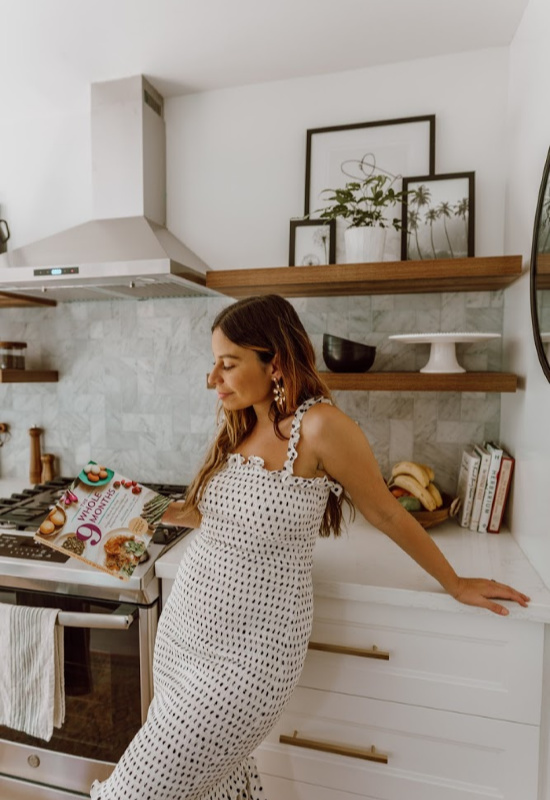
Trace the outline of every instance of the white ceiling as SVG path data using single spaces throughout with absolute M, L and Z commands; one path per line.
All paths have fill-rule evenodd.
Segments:
M 0 0 L 0 32 L 1 104 L 5 111 L 30 113 L 89 108 L 89 83 L 143 73 L 167 96 L 353 69 L 380 64 L 510 44 L 529 0 Z

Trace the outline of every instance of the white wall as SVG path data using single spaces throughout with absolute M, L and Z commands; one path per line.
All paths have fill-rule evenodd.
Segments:
M 427 59 L 329 75 L 270 83 L 169 99 L 166 103 L 168 151 L 168 225 L 214 268 L 280 265 L 287 264 L 289 218 L 303 215 L 306 129 L 310 127 L 436 113 L 436 171 L 476 170 L 478 211 L 476 245 L 478 255 L 500 253 L 503 247 L 505 128 L 508 48 L 498 48 L 470 53 Z M 46 113 L 43 106 L 13 115 L 4 107 L 0 121 L 0 215 L 7 218 L 12 231 L 11 247 L 22 245 L 88 219 L 91 213 L 91 165 L 89 117 L 80 107 Z
M 517 539 L 545 580 L 550 584 L 550 517 L 548 510 L 550 471 L 550 387 L 539 364 L 531 333 L 528 273 L 505 293 L 504 339 L 507 344 L 505 366 L 523 377 L 524 390 L 512 396 L 503 396 L 501 422 L 502 438 L 516 456 L 517 462 L 512 509 L 512 528 Z M 505 247 L 507 253 L 522 253 L 526 270 L 529 264 L 534 215 L 543 168 L 550 143 L 550 106 L 547 89 L 550 70 L 550 50 L 547 45 L 550 28 L 550 5 L 547 0 L 531 0 L 510 49 L 510 88 L 507 127 L 510 144 L 509 149 Z
M 503 250 L 505 167 L 505 121 L 507 93 L 508 48 L 500 48 L 416 61 L 354 71 L 211 92 L 171 99 L 166 103 L 168 139 L 168 225 L 213 268 L 228 268 L 287 265 L 289 218 L 304 214 L 304 195 L 306 132 L 308 128 L 436 113 L 436 171 L 441 172 L 476 170 L 477 236 L 476 249 L 477 255 L 497 255 Z
M 0 216 L 7 219 L 11 232 L 10 248 L 26 244 L 88 219 L 91 213 L 91 158 L 89 113 L 77 112 L 38 113 L 30 108 L 27 114 L 10 115 L 10 108 L 4 107 L 0 119 Z

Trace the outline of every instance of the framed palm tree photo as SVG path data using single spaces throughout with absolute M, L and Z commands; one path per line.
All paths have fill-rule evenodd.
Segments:
M 473 257 L 475 248 L 475 171 L 425 176 L 403 178 L 403 190 L 407 192 L 402 208 L 401 260 L 428 260 Z

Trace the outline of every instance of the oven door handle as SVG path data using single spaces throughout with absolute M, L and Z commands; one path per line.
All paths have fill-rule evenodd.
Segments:
M 126 604 L 120 604 L 112 614 L 106 614 L 70 612 L 60 611 L 57 618 L 57 623 L 62 626 L 69 627 L 111 630 L 127 630 L 133 623 L 138 613 L 138 607 Z

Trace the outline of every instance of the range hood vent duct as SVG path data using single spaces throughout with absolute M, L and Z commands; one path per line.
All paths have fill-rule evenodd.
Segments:
M 207 265 L 166 228 L 166 145 L 163 98 L 142 75 L 120 80 L 91 84 L 91 105 L 93 219 L 42 240 L 16 249 L 0 256 L 0 290 L 16 292 L 31 297 L 47 297 L 61 302 L 109 299 L 138 299 L 216 295 L 206 287 Z

